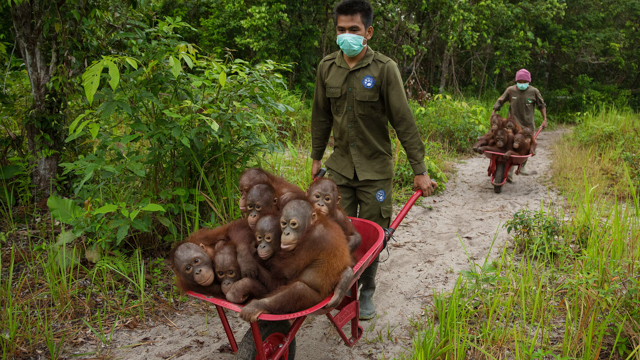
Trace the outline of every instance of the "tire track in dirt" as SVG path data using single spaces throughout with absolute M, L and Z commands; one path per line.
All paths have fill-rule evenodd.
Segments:
M 411 316 L 420 318 L 424 308 L 432 302 L 432 291 L 446 291 L 453 288 L 459 271 L 469 269 L 469 261 L 461 242 L 473 260 L 480 264 L 489 253 L 494 234 L 497 238 L 489 258 L 496 257 L 509 237 L 502 225 L 517 211 L 525 207 L 536 210 L 556 197 L 556 193 L 548 188 L 551 161 L 550 144 L 561 136 L 561 130 L 540 133 L 537 154 L 527 165 L 527 170 L 536 173 L 528 176 L 516 176 L 514 184 L 505 184 L 501 194 L 495 194 L 487 176 L 488 159 L 479 155 L 455 164 L 456 172 L 442 194 L 421 200 L 422 206 L 414 206 L 396 232 L 394 241 L 390 242 L 389 251 L 383 251 L 377 277 L 378 285 L 374 298 L 378 315 L 373 321 L 361 323 L 365 331 L 361 340 L 352 348 L 346 347 L 326 317 L 321 316 L 308 318 L 296 337 L 297 344 L 296 359 L 303 360 L 328 359 L 389 359 L 411 350 L 410 321 Z M 173 316 L 169 325 L 162 324 L 146 330 L 119 330 L 114 333 L 112 353 L 116 358 L 137 359 L 214 359 L 232 359 L 234 355 L 220 351 L 228 341 L 213 306 L 209 315 L 179 313 Z M 228 317 L 238 342 L 250 327 L 233 313 L 227 312 Z M 130 348 L 116 348 L 150 341 L 154 343 Z M 92 351 L 86 346 L 81 349 L 73 349 L 74 354 Z

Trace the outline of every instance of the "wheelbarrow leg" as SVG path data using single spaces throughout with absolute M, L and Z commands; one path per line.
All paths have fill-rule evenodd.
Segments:
M 263 346 L 263 342 L 258 324 L 258 322 L 251 322 L 250 324 L 254 341 L 256 347 L 257 353 L 257 359 L 262 360 L 267 360 Z
M 358 283 L 356 280 L 350 290 L 350 295 L 345 297 L 345 299 L 342 304 L 338 307 L 340 310 L 335 317 L 329 313 L 326 314 L 329 319 L 335 327 L 338 333 L 347 346 L 352 346 L 361 338 L 363 331 L 362 327 L 359 324 L 359 315 L 360 305 L 357 299 L 358 289 Z M 351 338 L 348 338 L 342 329 L 349 321 L 351 324 Z
M 352 336 L 350 340 L 352 345 L 359 340 L 362 335 L 362 329 L 359 325 L 360 308 L 360 304 L 358 296 L 358 282 L 357 279 L 351 289 L 351 293 L 354 299 L 356 309 L 354 318 L 351 321 L 351 328 Z
M 238 349 L 236 341 L 232 331 L 231 330 L 226 316 L 222 307 L 218 305 L 216 305 L 216 309 L 223 325 L 225 332 L 227 336 L 233 352 L 235 354 L 237 353 Z

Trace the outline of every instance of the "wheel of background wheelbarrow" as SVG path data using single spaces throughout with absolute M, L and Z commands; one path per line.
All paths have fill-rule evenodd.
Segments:
M 266 341 L 268 337 L 272 335 L 277 336 L 282 335 L 282 339 L 286 335 L 290 328 L 290 323 L 287 321 L 260 321 L 259 319 L 258 323 L 263 341 Z M 235 358 L 237 360 L 256 360 L 257 352 L 251 328 L 249 328 L 241 341 L 238 345 L 238 351 Z M 295 357 L 296 343 L 296 339 L 294 338 L 289 346 L 289 350 L 288 357 L 284 358 L 286 360 L 293 360 Z
M 495 173 L 494 183 L 502 183 L 503 181 L 504 173 L 506 165 L 505 163 L 497 163 Z M 494 192 L 497 193 L 501 193 L 502 187 L 501 185 L 494 185 Z

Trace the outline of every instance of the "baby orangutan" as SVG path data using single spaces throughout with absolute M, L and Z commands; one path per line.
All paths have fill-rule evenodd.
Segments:
M 260 218 L 256 225 L 256 235 L 257 255 L 264 261 L 268 261 L 280 248 L 280 238 L 281 234 L 280 217 L 274 214 L 270 214 Z
M 262 297 L 268 292 L 265 287 L 259 280 L 248 278 L 241 278 L 241 275 L 234 244 L 232 242 L 222 241 L 216 244 L 214 261 L 216 274 L 218 280 L 221 284 L 221 289 L 228 301 L 236 303 L 241 303 L 245 301 L 249 298 L 257 298 Z M 242 294 L 233 293 L 229 291 L 240 282 L 246 283 Z
M 521 132 L 522 130 L 521 126 L 517 123 L 515 119 L 509 116 L 506 120 L 504 127 L 505 130 L 509 136 L 513 136 Z
M 506 131 L 502 129 L 496 130 L 495 139 L 495 146 L 484 146 L 479 149 L 481 154 L 482 152 L 489 151 L 503 153 L 509 149 L 509 137 Z
M 249 213 L 248 216 L 248 223 L 252 230 L 255 230 L 256 223 L 261 217 L 268 213 L 272 213 L 277 211 L 278 199 L 273 188 L 269 185 L 265 184 L 257 184 L 249 190 L 246 196 L 246 208 Z
M 525 139 L 524 141 L 529 145 L 530 149 L 530 153 L 535 156 L 536 154 L 537 142 L 533 135 L 533 131 L 531 128 L 525 127 L 524 127 L 522 131 L 523 135 L 524 135 Z
M 280 217 L 274 214 L 261 217 L 256 224 L 256 243 L 258 256 L 264 261 L 267 268 L 278 267 L 270 261 L 281 249 L 280 241 L 281 231 Z M 354 276 L 353 270 L 350 266 L 343 273 L 339 283 L 334 290 L 334 294 L 325 308 L 334 308 L 338 306 L 348 291 Z M 286 278 L 275 278 L 266 270 L 260 268 L 258 278 L 262 284 L 266 285 L 268 290 L 274 290 L 278 287 L 286 284 Z M 228 300 L 231 297 L 236 300 L 246 298 L 245 294 L 251 286 L 245 279 L 240 281 L 227 296 Z M 247 282 L 246 284 L 239 284 L 243 282 Z
M 183 291 L 194 291 L 199 293 L 218 297 L 222 296 L 221 287 L 219 283 L 214 283 L 215 277 L 213 267 L 212 260 L 205 250 L 205 246 L 188 242 L 184 242 L 178 246 L 169 254 L 169 258 L 176 276 L 177 286 Z
M 362 242 L 362 238 L 353 225 L 344 210 L 340 207 L 339 203 L 341 199 L 337 185 L 331 180 L 327 178 L 319 178 L 313 182 L 307 191 L 308 200 L 314 206 L 315 210 L 330 218 L 340 226 L 347 237 L 348 245 L 351 253 L 353 254 Z
M 481 146 L 491 146 L 495 145 L 494 137 L 497 130 L 501 129 L 505 119 L 498 114 L 494 114 L 491 118 L 491 127 L 488 133 L 482 136 L 477 138 L 477 142 L 473 145 L 472 149 L 476 152 L 479 152 Z
M 294 312 L 309 308 L 319 303 L 332 292 L 340 280 L 344 271 L 348 268 L 351 261 L 345 235 L 337 224 L 325 218 L 322 214 L 318 214 L 306 200 L 293 200 L 286 205 L 282 211 L 281 224 L 282 231 L 280 251 L 271 258 L 273 275 L 286 280 L 289 284 L 280 287 L 265 298 L 249 302 L 242 310 L 240 315 L 244 320 L 253 322 L 257 321 L 259 315 L 264 313 L 281 314 Z
M 294 199 L 304 199 L 305 195 L 304 191 L 280 177 L 274 175 L 260 168 L 248 168 L 243 171 L 240 178 L 238 186 L 241 194 L 239 201 L 239 205 L 240 209 L 243 213 L 247 212 L 246 202 L 247 192 L 257 184 L 265 184 L 271 186 L 275 192 L 275 196 L 278 200 L 280 207 L 284 206 L 288 202 Z
M 252 279 L 246 278 L 241 279 L 233 284 L 228 290 L 223 286 L 228 302 L 242 303 L 250 297 L 262 297 L 261 291 L 264 287 L 268 291 L 274 290 L 278 287 L 286 284 L 286 280 L 273 278 L 268 270 L 259 265 L 258 270 L 258 282 Z M 280 215 L 268 214 L 260 218 L 256 224 L 256 247 L 258 255 L 268 269 L 270 264 L 269 261 L 280 249 L 280 237 L 281 233 L 280 220 Z
M 511 155 L 518 155 L 523 156 L 529 154 L 529 144 L 525 141 L 525 136 L 521 133 L 515 135 L 513 140 L 512 149 L 507 151 L 503 156 L 504 160 L 508 160 Z

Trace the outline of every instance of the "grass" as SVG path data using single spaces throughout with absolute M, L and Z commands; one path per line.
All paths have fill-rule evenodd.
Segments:
M 565 141 L 557 143 L 554 149 L 553 171 L 555 184 L 566 193 L 574 193 L 578 190 L 584 188 L 584 179 L 587 178 L 591 184 L 597 185 L 595 192 L 608 198 L 626 199 L 630 197 L 632 190 L 636 191 L 640 190 L 640 137 L 640 114 L 614 108 L 600 110 L 583 114 L 573 132 L 567 135 Z
M 2 246 L 2 267 L 0 271 L 0 322 L 3 331 L 0 342 L 2 360 L 26 358 L 36 353 L 45 354 L 51 359 L 67 357 L 70 344 L 82 345 L 90 332 L 99 344 L 91 354 L 98 356 L 108 351 L 113 332 L 124 324 L 131 328 L 153 317 L 174 311 L 173 303 L 179 307 L 183 300 L 173 287 L 172 272 L 161 262 L 144 261 L 141 250 L 135 250 L 131 256 L 116 252 L 102 258 L 94 265 L 78 255 L 82 243 L 60 248 L 51 241 L 33 236 L 35 228 L 22 235 L 11 233 L 8 242 Z M 47 237 L 56 239 L 51 232 Z M 147 276 L 154 280 L 147 281 Z
M 523 359 L 545 358 L 552 359 L 639 359 L 637 351 L 640 344 L 640 248 L 640 211 L 636 197 L 632 206 L 615 205 L 610 213 L 601 211 L 600 203 L 587 188 L 582 203 L 574 203 L 567 213 L 574 217 L 565 223 L 555 220 L 565 218 L 562 208 L 543 209 L 539 214 L 558 225 L 554 230 L 528 226 L 539 223 L 525 216 L 509 224 L 517 240 L 528 245 L 519 251 L 511 251 L 505 246 L 499 259 L 487 260 L 482 264 L 474 264 L 470 271 L 462 272 L 454 288 L 450 293 L 434 294 L 434 306 L 429 310 L 424 330 L 414 339 L 412 359 L 462 359 L 469 358 L 492 359 L 508 358 Z M 553 226 L 547 222 L 542 226 Z
M 567 199 L 536 212 L 520 211 L 504 225 L 513 237 L 513 246 L 505 245 L 499 258 L 472 265 L 471 270 L 461 272 L 454 289 L 445 293 L 434 293 L 434 305 L 426 310 L 427 316 L 414 340 L 410 359 L 640 359 L 640 208 L 637 189 L 638 183 L 633 173 L 633 164 L 627 164 L 623 156 L 640 144 L 619 142 L 637 136 L 638 114 L 608 109 L 595 115 L 585 115 L 573 134 L 566 137 L 554 149 L 554 180 Z

